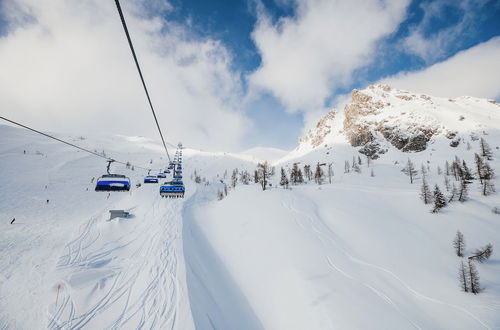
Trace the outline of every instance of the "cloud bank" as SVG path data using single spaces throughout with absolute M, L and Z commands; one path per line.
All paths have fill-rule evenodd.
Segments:
M 0 9 L 8 29 L 0 38 L 0 112 L 5 116 L 43 129 L 64 132 L 91 132 L 100 131 L 128 135 L 142 135 L 158 138 L 158 134 L 149 108 L 113 1 L 91 0 L 87 1 L 65 0 L 40 1 L 36 0 L 4 0 L 0 5 Z M 168 3 L 155 1 L 147 8 L 142 1 L 124 1 L 122 5 L 129 28 L 158 117 L 167 139 L 175 143 L 180 139 L 187 145 L 233 150 L 238 147 L 249 126 L 246 118 L 238 109 L 242 92 L 239 74 L 230 68 L 232 59 L 226 48 L 217 40 L 196 38 L 183 27 L 160 18 L 162 11 L 172 10 Z
M 369 64 L 374 57 L 378 41 L 395 31 L 400 23 L 404 19 L 409 1 L 374 0 L 366 1 L 336 0 L 295 0 L 295 17 L 285 17 L 274 23 L 264 10 L 258 10 L 258 21 L 253 32 L 253 39 L 262 58 L 261 66 L 248 78 L 253 88 L 269 91 L 283 103 L 289 111 L 314 112 L 324 107 L 326 99 L 337 89 L 351 84 L 354 71 Z
M 486 42 L 480 44 L 458 53 L 446 60 L 435 64 L 417 72 L 403 72 L 391 77 L 384 78 L 380 82 L 386 83 L 398 88 L 444 97 L 472 96 L 485 98 L 500 99 L 500 37 L 495 37 Z

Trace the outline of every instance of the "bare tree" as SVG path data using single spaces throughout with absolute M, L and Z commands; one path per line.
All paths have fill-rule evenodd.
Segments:
M 425 178 L 424 176 L 422 184 L 420 196 L 424 203 L 425 204 L 430 204 L 432 201 L 432 194 Z
M 474 259 L 482 263 L 483 262 L 488 259 L 489 259 L 491 255 L 493 252 L 493 248 L 492 244 L 487 244 L 487 245 L 481 248 L 475 250 L 474 254 L 468 258 L 470 259 Z
M 475 294 L 479 293 L 481 290 L 479 279 L 479 274 L 474 263 L 473 262 L 469 257 L 468 262 L 468 280 L 470 288 L 470 291 Z
M 410 159 L 408 159 L 406 166 L 402 170 L 402 172 L 409 176 L 410 180 L 411 185 L 415 179 L 418 172 L 415 168 L 414 164 L 412 163 Z
M 467 278 L 468 270 L 462 259 L 460 266 L 459 267 L 459 275 L 460 285 L 461 289 L 465 292 L 469 292 L 468 282 Z
M 481 155 L 487 159 L 488 160 L 492 160 L 492 154 L 491 149 L 488 143 L 482 138 L 480 140 Z
M 458 230 L 456 234 L 455 238 L 453 241 L 453 246 L 458 257 L 463 257 L 466 244 L 465 241 L 464 235 Z
M 268 183 L 269 178 L 272 176 L 272 171 L 271 167 L 267 161 L 263 162 L 265 163 L 260 163 L 257 165 L 258 169 L 257 168 L 259 180 L 263 190 L 266 190 Z
M 280 185 L 286 189 L 288 189 L 288 187 L 289 181 L 285 171 L 282 167 L 281 170 L 281 174 Z

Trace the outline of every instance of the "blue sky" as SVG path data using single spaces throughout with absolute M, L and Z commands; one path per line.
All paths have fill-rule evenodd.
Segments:
M 350 82 L 344 86 L 332 90 L 325 102 L 325 107 L 331 106 L 336 95 L 347 93 L 354 88 L 362 88 L 385 77 L 397 74 L 402 71 L 418 71 L 438 62 L 443 61 L 461 51 L 500 35 L 500 1 L 491 0 L 466 3 L 455 1 L 411 1 L 406 11 L 405 17 L 400 23 L 396 30 L 380 40 L 382 49 L 371 63 L 358 69 Z M 262 6 L 275 23 L 284 17 L 295 17 L 295 1 L 280 1 L 266 0 L 259 3 L 255 1 L 215 0 L 210 1 L 196 0 L 171 0 L 173 10 L 167 14 L 165 18 L 185 24 L 188 20 L 192 30 L 201 37 L 208 37 L 220 40 L 229 48 L 233 55 L 235 69 L 245 74 L 250 73 L 257 69 L 261 63 L 261 57 L 252 37 L 257 18 L 257 5 Z M 247 110 L 251 118 L 259 123 L 256 127 L 257 134 L 252 134 L 247 142 L 250 145 L 273 141 L 274 146 L 291 148 L 295 146 L 296 140 L 292 138 L 300 135 L 304 123 L 302 113 L 288 113 L 283 104 L 269 93 L 265 93 L 256 102 L 252 102 Z M 441 45 L 441 53 L 434 57 L 426 58 L 403 49 L 402 44 L 417 26 L 421 28 L 423 38 L 430 38 L 447 29 L 457 31 L 456 35 L 450 32 L 450 39 Z M 432 14 L 426 12 L 428 6 L 440 3 L 436 12 Z
M 433 1 L 385 0 L 121 0 L 159 118 L 168 138 L 212 150 L 240 150 L 255 146 L 265 146 L 293 149 L 301 135 L 332 107 L 341 106 L 353 88 L 363 88 L 372 83 L 388 81 L 397 87 L 444 97 L 467 95 L 500 99 L 500 0 L 437 0 Z M 144 99 L 113 3 L 106 1 L 55 0 L 45 3 L 35 0 L 0 0 L 0 106 L 15 119 L 36 123 L 44 130 L 62 130 L 53 119 L 65 119 L 67 130 L 106 129 L 104 117 L 114 120 L 117 134 L 151 135 L 151 119 L 144 115 Z

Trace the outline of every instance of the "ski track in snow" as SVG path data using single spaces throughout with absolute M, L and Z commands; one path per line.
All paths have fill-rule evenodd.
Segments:
M 105 275 L 100 277 L 91 290 L 92 295 L 98 295 L 105 289 L 104 294 L 86 310 L 82 310 L 74 300 L 73 296 L 75 290 L 68 281 L 62 280 L 62 289 L 59 299 L 60 303 L 49 315 L 48 329 L 80 329 L 86 326 L 96 317 L 110 309 L 121 305 L 121 310 L 115 317 L 106 325 L 102 324 L 102 328 L 110 329 L 133 328 L 151 328 L 172 329 L 176 327 L 177 313 L 179 306 L 179 280 L 177 276 L 178 258 L 175 244 L 180 235 L 179 227 L 182 201 L 178 200 L 164 200 L 157 194 L 149 209 L 140 217 L 129 219 L 125 221 L 141 221 L 148 222 L 132 237 L 121 236 L 117 240 L 119 244 L 105 244 L 101 247 L 93 248 L 101 236 L 99 225 L 103 220 L 102 216 L 97 215 L 91 218 L 82 228 L 79 235 L 67 244 L 67 253 L 61 256 L 57 268 L 58 272 L 65 273 L 69 270 L 73 276 L 82 270 L 106 269 Z M 132 263 L 125 267 L 104 267 L 112 261 L 114 252 L 134 245 L 138 245 L 128 259 Z M 148 280 L 146 284 L 141 283 L 145 276 Z
M 294 202 L 291 197 L 287 202 L 282 201 L 282 205 L 300 217 L 308 219 L 309 228 L 299 220 L 298 217 L 294 216 L 295 223 L 303 229 L 310 229 L 327 250 L 326 241 L 331 243 L 351 261 L 359 265 L 373 269 L 388 275 L 398 283 L 402 285 L 404 289 L 417 299 L 426 300 L 436 304 L 444 305 L 464 313 L 473 319 L 483 327 L 490 330 L 492 328 L 486 324 L 478 317 L 466 309 L 462 307 L 433 298 L 420 293 L 414 289 L 393 272 L 381 266 L 369 263 L 353 256 L 336 242 L 333 236 L 331 229 L 324 223 L 316 212 L 317 208 L 314 208 L 314 218 L 305 212 L 300 211 L 293 207 Z M 393 307 L 397 312 L 403 316 L 417 329 L 422 329 L 419 325 L 402 312 L 398 305 L 388 296 L 373 286 L 358 279 L 354 276 L 345 272 L 335 264 L 325 250 L 325 258 L 329 267 L 350 279 L 358 282 L 370 290 L 384 301 Z M 319 225 L 321 228 L 316 227 Z

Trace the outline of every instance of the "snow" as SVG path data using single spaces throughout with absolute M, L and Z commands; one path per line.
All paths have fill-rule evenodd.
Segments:
M 497 174 L 494 183 L 500 188 L 500 125 L 498 105 L 468 97 L 450 100 L 420 98 L 413 103 L 373 90 L 372 97 L 383 97 L 415 114 L 413 118 L 431 117 L 436 126 L 456 130 L 462 142 L 454 149 L 443 132 L 434 137 L 424 152 L 403 153 L 386 142 L 387 152 L 369 166 L 357 148 L 351 147 L 342 133 L 343 114 L 340 110 L 330 122 L 330 132 L 316 148 L 306 141 L 285 156 L 280 150 L 257 148 L 242 153 L 210 152 L 187 147 L 183 151 L 183 169 L 186 194 L 185 199 L 164 199 L 159 196 L 159 184 L 135 185 L 142 182 L 148 172 L 137 167 L 134 172 L 117 163 L 111 165 L 112 172 L 126 175 L 132 182 L 131 192 L 95 192 L 93 180 L 106 172 L 105 160 L 17 128 L 0 125 L 0 314 L 0 329 L 135 328 L 170 329 L 430 329 L 494 329 L 500 327 L 500 216 L 491 210 L 500 206 L 500 193 L 482 197 L 476 180 L 470 187 L 469 200 L 464 203 L 454 202 L 435 215 L 419 199 L 421 175 L 413 185 L 401 170 L 409 157 L 419 170 L 422 163 L 430 168 L 426 178 L 431 188 L 437 183 L 445 193 L 443 177 L 436 172 L 457 155 L 473 168 L 474 153 L 479 151 L 479 141 L 470 136 L 484 137 L 492 148 L 494 160 L 490 162 Z M 159 171 L 167 166 L 161 143 L 140 137 L 106 136 L 82 137 L 58 134 L 62 138 L 122 161 Z M 477 265 L 484 291 L 477 295 L 459 291 L 458 269 L 461 259 L 453 252 L 452 241 L 458 229 L 465 235 L 467 255 L 490 242 L 495 250 L 489 260 Z M 315 167 L 317 163 L 332 164 L 334 175 L 330 184 L 317 185 L 311 182 L 286 189 L 278 187 L 280 166 L 289 171 L 293 163 Z M 230 186 L 228 195 L 219 201 L 216 194 L 229 182 L 233 169 L 246 170 L 252 175 L 257 163 L 265 159 L 274 163 L 277 174 L 271 179 L 272 187 L 264 192 L 258 184 Z M 362 158 L 361 173 L 344 173 L 344 162 Z M 131 217 L 109 220 L 109 209 L 130 211 Z M 199 185 L 193 181 L 194 171 L 203 179 Z M 393 119 L 405 126 L 406 117 Z

